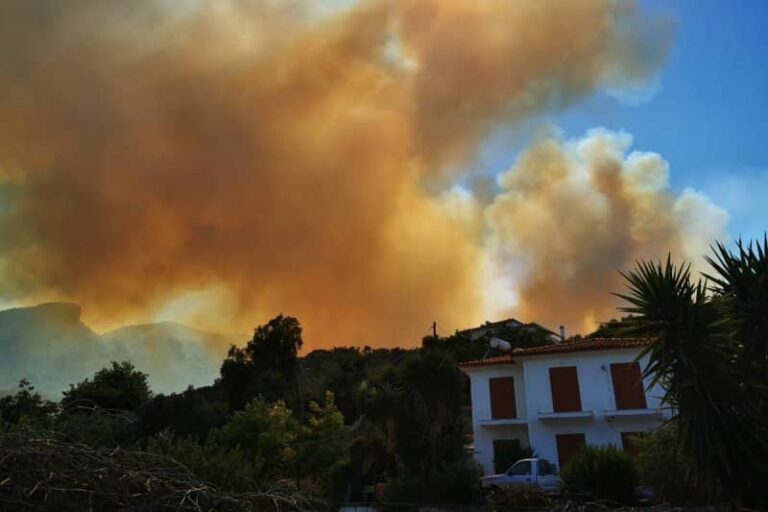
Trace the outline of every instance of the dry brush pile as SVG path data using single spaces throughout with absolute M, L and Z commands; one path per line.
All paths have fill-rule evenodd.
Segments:
M 73 440 L 58 432 L 36 430 L 23 432 L 0 432 L 0 510 L 80 511 L 87 510 L 154 511 L 226 511 L 317 510 L 317 505 L 290 491 L 270 490 L 239 494 L 228 494 L 199 479 L 186 467 L 172 459 L 138 450 L 124 449 L 118 446 L 112 449 L 93 447 Z

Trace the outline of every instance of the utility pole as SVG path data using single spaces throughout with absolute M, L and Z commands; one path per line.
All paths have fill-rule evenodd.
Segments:
M 435 320 L 432 325 L 433 338 L 437 341 L 436 321 Z

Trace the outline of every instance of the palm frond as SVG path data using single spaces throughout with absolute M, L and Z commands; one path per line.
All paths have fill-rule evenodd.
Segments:
M 768 497 L 760 485 L 753 485 L 756 468 L 763 468 L 768 455 L 768 369 L 766 356 L 768 350 L 768 235 L 760 245 L 737 243 L 737 252 L 732 252 L 719 242 L 713 249 L 713 256 L 706 258 L 714 272 L 694 282 L 688 264 L 674 264 L 670 256 L 663 262 L 637 262 L 635 269 L 622 274 L 627 288 L 625 293 L 615 294 L 628 304 L 620 309 L 631 315 L 626 321 L 630 334 L 654 339 L 639 356 L 648 360 L 643 374 L 654 384 L 660 383 L 665 390 L 665 401 L 679 409 L 677 418 L 683 451 L 688 457 L 697 479 L 704 485 L 723 485 L 729 494 L 745 502 L 768 504 Z

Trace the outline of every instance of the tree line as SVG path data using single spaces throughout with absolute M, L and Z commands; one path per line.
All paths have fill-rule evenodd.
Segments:
M 318 499 L 364 501 L 375 492 L 385 499 L 439 503 L 470 503 L 478 499 L 477 481 L 480 475 L 466 447 L 471 435 L 468 382 L 457 366 L 459 362 L 484 356 L 490 336 L 504 337 L 519 347 L 552 342 L 545 333 L 500 328 L 487 334 L 485 340 L 472 340 L 459 333 L 445 337 L 425 337 L 419 349 L 332 348 L 299 355 L 303 342 L 301 324 L 296 318 L 280 315 L 255 329 L 253 337 L 242 347 L 232 346 L 222 363 L 219 378 L 209 386 L 188 389 L 180 393 L 153 395 L 146 376 L 129 361 L 117 362 L 63 391 L 63 397 L 57 404 L 43 399 L 28 382 L 22 382 L 17 393 L 0 398 L 0 418 L 5 430 L 33 425 L 62 431 L 91 446 L 110 448 L 120 446 L 167 457 L 185 465 L 196 475 L 223 490 L 234 493 L 279 487 L 289 488 Z
M 233 494 L 281 487 L 330 503 L 338 500 L 361 501 L 378 491 L 389 501 L 462 504 L 476 501 L 479 472 L 467 448 L 471 436 L 468 381 L 458 369 L 458 363 L 486 355 L 487 339 L 473 340 L 459 333 L 445 337 L 426 336 L 417 349 L 332 348 L 299 355 L 304 342 L 299 320 L 282 314 L 255 329 L 253 337 L 242 347 L 232 346 L 222 363 L 219 378 L 210 385 L 170 395 L 152 395 L 146 376 L 129 362 L 117 362 L 65 390 L 59 404 L 45 400 L 25 381 L 15 394 L 0 398 L 0 419 L 4 433 L 36 428 L 59 432 L 84 445 L 110 450 L 128 449 L 178 462 L 202 480 Z M 670 500 L 682 503 L 718 500 L 758 507 L 768 504 L 765 485 L 768 455 L 768 238 L 758 244 L 737 244 L 735 251 L 718 244 L 708 259 L 712 271 L 695 281 L 689 266 L 666 262 L 642 262 L 624 275 L 627 287 L 623 294 L 625 317 L 602 326 L 595 334 L 602 336 L 644 336 L 654 340 L 643 353 L 650 358 L 645 373 L 664 387 L 667 401 L 678 412 L 671 422 L 645 440 L 644 478 Z M 546 333 L 526 329 L 498 329 L 484 336 L 505 338 L 516 348 L 553 342 Z

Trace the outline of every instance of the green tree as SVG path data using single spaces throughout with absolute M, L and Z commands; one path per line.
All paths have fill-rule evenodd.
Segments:
M 397 438 L 400 458 L 411 471 L 422 476 L 425 480 L 429 480 L 430 474 L 438 470 L 443 463 L 460 459 L 464 451 L 464 437 L 465 431 L 462 419 L 462 402 L 463 378 L 453 359 L 438 351 L 432 350 L 415 355 L 400 368 L 397 376 L 401 394 Z
M 284 399 L 295 386 L 297 367 L 297 354 L 303 344 L 301 327 L 297 319 L 280 315 L 263 325 L 256 328 L 252 339 L 242 348 L 231 346 L 221 368 L 221 384 L 227 393 L 233 410 L 240 410 L 249 402 L 259 396 L 269 401 Z
M 399 394 L 394 424 L 397 458 L 399 464 L 397 481 L 403 490 L 418 488 L 424 498 L 436 503 L 444 503 L 456 500 L 463 502 L 471 501 L 478 476 L 466 450 L 467 419 L 462 412 L 464 379 L 453 358 L 439 350 L 424 350 L 414 354 L 398 367 L 395 374 L 395 381 Z
M 62 405 L 66 407 L 77 405 L 94 405 L 101 408 L 134 411 L 142 404 L 151 398 L 152 394 L 147 381 L 147 375 L 135 369 L 132 363 L 128 361 L 118 363 L 113 361 L 110 368 L 105 368 L 96 372 L 92 380 L 88 378 L 74 385 L 70 385 L 70 389 L 63 392 Z
M 396 373 L 394 365 L 385 364 L 368 369 L 366 377 L 357 387 L 362 413 L 353 425 L 352 457 L 354 466 L 360 473 L 360 484 L 373 485 L 383 480 L 384 475 L 393 475 L 400 464 L 397 442 L 397 427 L 401 404 L 401 391 L 395 383 Z
M 338 480 L 348 468 L 350 461 L 350 448 L 352 440 L 351 428 L 344 423 L 344 417 L 334 403 L 334 396 L 332 392 L 326 392 L 324 403 L 310 402 L 309 409 L 310 415 L 306 425 L 300 426 L 298 443 L 297 458 L 298 474 L 308 476 L 314 479 L 321 481 L 326 489 L 327 496 L 331 495 Z
M 535 324 L 523 325 L 525 326 L 511 327 L 499 326 L 493 327 L 488 325 L 488 330 L 482 337 L 474 339 L 459 332 L 447 337 L 425 336 L 422 340 L 422 348 L 427 349 L 439 349 L 450 355 L 459 363 L 483 358 L 489 352 L 489 343 L 492 338 L 499 338 L 509 342 L 512 348 L 526 348 L 553 344 L 555 341 L 552 334 Z
M 176 436 L 185 437 L 189 436 L 199 440 L 204 440 L 210 430 L 223 425 L 229 413 L 227 400 L 223 390 L 215 386 L 209 386 L 198 388 L 189 388 L 182 393 L 166 395 L 161 394 L 144 403 L 137 411 L 138 417 L 138 432 L 141 437 L 149 437 L 170 429 Z
M 0 424 L 5 423 L 16 424 L 26 419 L 33 420 L 37 420 L 51 417 L 56 412 L 56 404 L 44 399 L 26 379 L 22 379 L 19 383 L 17 393 L 0 398 Z
M 253 467 L 258 479 L 263 483 L 267 483 L 294 476 L 298 425 L 290 409 L 281 401 L 272 404 L 260 399 L 251 403 L 244 410 L 236 412 L 232 420 L 217 430 L 213 430 L 209 436 L 209 442 L 231 450 L 240 450 Z
M 353 423 L 361 414 L 358 392 L 358 385 L 365 379 L 367 357 L 360 349 L 352 347 L 338 347 L 328 350 L 321 349 L 313 351 L 298 361 L 299 370 L 297 390 L 301 393 L 299 400 L 292 400 L 300 407 L 302 403 L 307 403 L 311 401 L 320 402 L 325 401 L 325 392 L 330 391 L 334 394 L 334 403 L 343 414 L 346 423 Z
M 619 319 L 612 319 L 607 322 L 601 323 L 596 330 L 586 336 L 588 338 L 610 338 L 623 337 L 628 335 L 628 325 L 631 317 L 626 316 Z
M 765 370 L 768 339 L 765 316 L 768 309 L 768 239 L 755 246 L 738 243 L 736 253 L 718 243 L 710 260 L 713 270 L 708 282 L 691 280 L 689 265 L 675 265 L 669 257 L 665 263 L 640 262 L 636 269 L 624 274 L 629 290 L 620 296 L 630 304 L 622 310 L 633 315 L 627 322 L 633 334 L 654 339 L 642 354 L 650 357 L 645 373 L 664 386 L 666 402 L 676 407 L 680 447 L 697 484 L 703 486 L 721 486 L 729 497 L 748 505 L 761 506 L 768 504 L 768 488 L 763 484 L 768 478 L 768 420 L 766 413 L 768 374 Z

